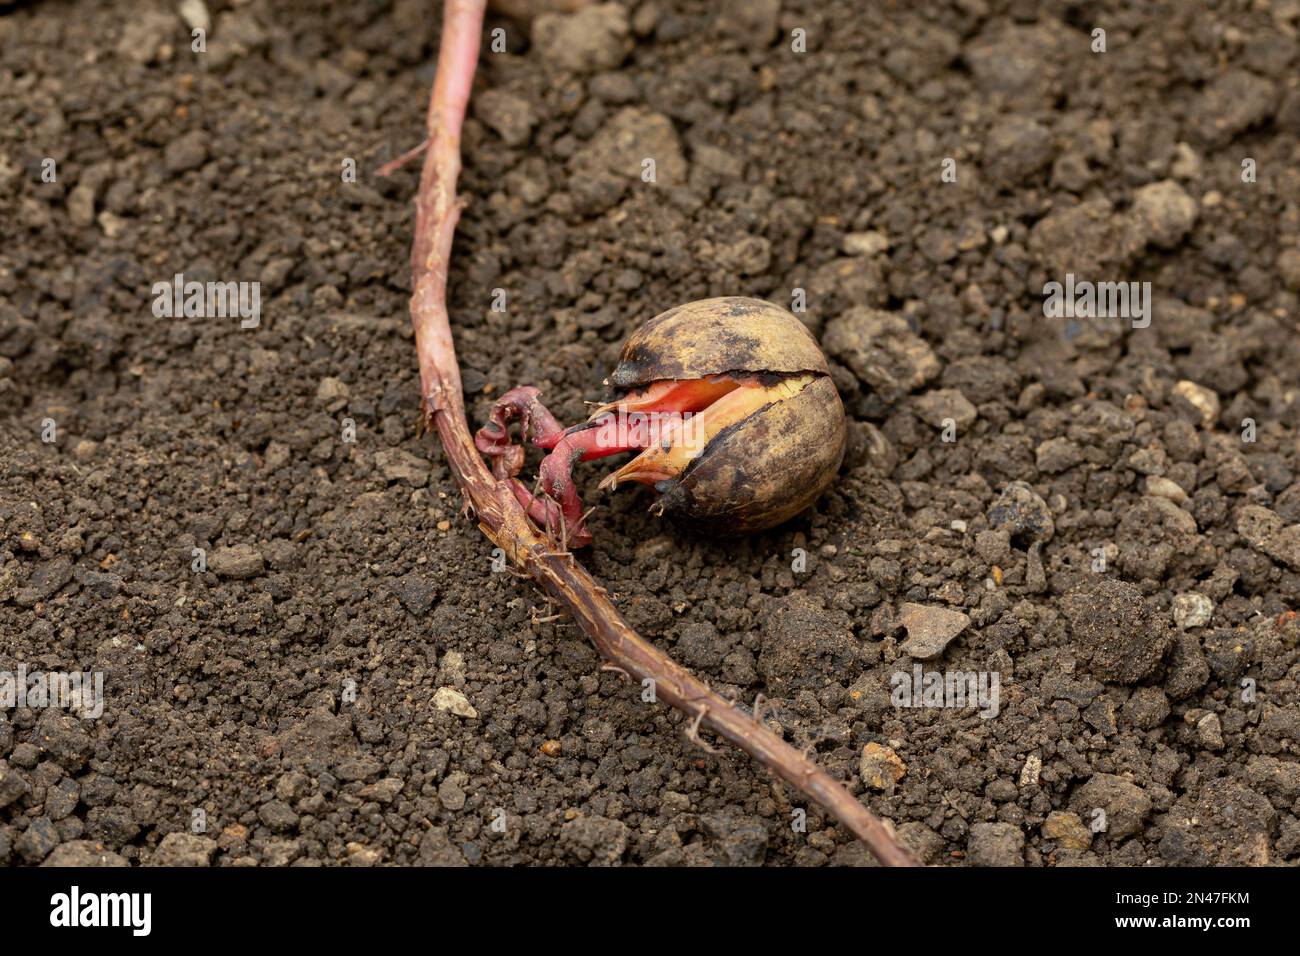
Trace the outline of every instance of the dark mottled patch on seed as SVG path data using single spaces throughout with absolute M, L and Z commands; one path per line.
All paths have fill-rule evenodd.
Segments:
M 742 316 L 758 314 L 762 309 L 754 304 L 754 300 L 738 297 L 727 298 L 727 314 L 730 316 Z
M 756 350 L 762 346 L 758 338 L 732 330 L 723 330 L 717 337 L 725 347 L 725 355 L 734 360 L 730 363 L 735 367 L 744 367 L 748 365 L 753 365 L 752 357 Z

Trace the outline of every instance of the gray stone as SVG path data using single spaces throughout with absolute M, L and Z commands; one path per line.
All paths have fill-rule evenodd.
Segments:
M 945 420 L 950 419 L 958 430 L 963 431 L 975 422 L 978 416 L 977 410 L 959 389 L 932 389 L 917 397 L 916 404 L 918 416 L 929 425 L 935 428 L 945 428 Z
M 1132 782 L 1112 774 L 1096 773 L 1071 795 L 1070 805 L 1083 819 L 1091 824 L 1095 818 L 1094 811 L 1100 808 L 1105 812 L 1106 827 L 1102 832 L 1108 834 L 1112 840 L 1120 840 L 1137 834 L 1152 808 L 1152 801 L 1145 791 Z
M 1164 248 L 1171 248 L 1179 244 L 1191 229 L 1197 217 L 1198 207 L 1196 201 L 1174 180 L 1164 180 L 1143 187 L 1136 192 L 1132 209 L 1137 232 L 1144 242 Z
M 504 90 L 488 89 L 475 95 L 472 101 L 475 117 L 497 133 L 508 146 L 517 147 L 527 143 L 538 120 L 537 115 L 530 101 Z
M 335 377 L 325 377 L 319 381 L 316 396 L 317 403 L 328 411 L 333 412 L 339 411 L 347 405 L 350 393 L 349 385 Z
M 1180 630 L 1186 630 L 1191 628 L 1204 626 L 1210 622 L 1214 609 L 1214 602 L 1207 597 L 1196 592 L 1188 592 L 1174 596 L 1172 604 L 1172 611 L 1175 622 Z
M 1136 683 L 1152 673 L 1173 644 L 1174 636 L 1163 615 L 1158 613 L 1134 585 L 1101 575 L 1093 575 L 1093 580 L 1085 580 L 1069 591 L 1062 601 L 1062 610 L 1071 626 L 1072 640 L 1076 651 L 1092 673 L 1101 680 L 1124 684 Z
M 1183 399 L 1200 413 L 1203 426 L 1212 427 L 1219 417 L 1221 404 L 1218 395 L 1211 389 L 1189 380 L 1181 380 L 1174 386 L 1173 393 Z
M 972 866 L 985 867 L 1023 867 L 1024 834 L 1018 826 L 1003 822 L 987 822 L 971 825 L 967 846 L 967 863 Z
M 1005 529 L 1011 536 L 1025 544 L 1050 541 L 1055 532 L 1055 523 L 1051 512 L 1047 505 L 1031 486 L 1021 481 L 1013 481 L 1006 485 L 999 497 L 989 509 L 986 515 L 992 528 Z
M 26 779 L 4 761 L 0 759 L 0 808 L 10 805 L 30 791 L 30 785 Z
M 937 377 L 941 370 L 940 363 L 928 344 L 913 332 L 904 319 L 896 315 L 865 306 L 855 306 L 827 324 L 822 343 L 828 353 L 842 362 L 863 382 L 881 394 L 886 401 L 894 401 Z
M 478 713 L 463 694 L 453 688 L 444 686 L 438 688 L 433 697 L 433 704 L 436 709 L 469 719 L 474 719 L 478 717 Z
M 624 7 L 614 2 L 589 6 L 572 14 L 542 13 L 533 23 L 533 42 L 544 62 L 572 73 L 580 74 L 613 69 L 621 64 L 632 48 L 627 12 Z
M 1224 746 L 1221 722 L 1217 714 L 1213 713 L 1203 713 L 1194 721 L 1198 741 L 1209 750 L 1221 750 Z

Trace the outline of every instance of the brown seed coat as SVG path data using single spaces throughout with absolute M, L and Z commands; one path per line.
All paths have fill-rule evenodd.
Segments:
M 616 389 L 629 389 L 668 379 L 696 379 L 727 372 L 816 373 L 829 375 L 827 362 L 815 338 L 795 315 L 769 302 L 744 297 L 725 297 L 695 301 L 669 310 L 649 320 L 628 338 L 618 365 L 608 381 Z
M 792 398 L 769 405 L 716 436 L 678 480 L 660 483 L 664 513 L 690 521 L 692 527 L 718 534 L 737 535 L 763 530 L 784 523 L 812 504 L 833 481 L 843 456 L 846 432 L 843 406 L 829 377 L 818 378 Z
M 831 485 L 842 459 L 847 435 L 843 406 L 830 377 L 827 361 L 814 337 L 794 315 L 774 304 L 748 298 L 728 297 L 697 301 L 669 310 L 646 323 L 630 337 L 609 383 L 619 389 L 637 388 L 659 381 L 693 379 L 728 372 L 769 374 L 783 378 L 811 372 L 818 377 L 793 397 L 769 404 L 717 434 L 678 478 L 657 484 L 662 495 L 654 510 L 688 520 L 693 528 L 723 534 L 744 534 L 777 526 L 807 508 Z

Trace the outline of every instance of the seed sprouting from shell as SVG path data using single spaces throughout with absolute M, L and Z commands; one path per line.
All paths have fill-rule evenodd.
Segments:
M 842 403 L 830 379 L 827 361 L 814 337 L 794 315 L 772 303 L 748 298 L 726 297 L 688 303 L 651 319 L 632 334 L 609 381 L 631 403 L 653 391 L 721 381 L 733 386 L 705 403 L 690 408 L 704 423 L 695 430 L 704 447 L 692 449 L 685 440 L 649 448 L 604 480 L 611 485 L 630 479 L 653 485 L 661 494 L 654 510 L 682 518 L 713 532 L 746 533 L 776 526 L 810 506 L 832 482 L 843 456 L 846 428 Z M 677 432 L 683 436 L 692 430 L 684 420 Z
M 537 401 L 537 389 L 514 389 L 497 401 L 491 421 L 475 438 L 480 450 L 494 457 L 499 477 L 514 476 L 522 462 L 522 450 L 509 444 L 505 429 L 511 418 L 522 418 L 536 445 L 550 450 L 540 469 L 538 496 L 515 480 L 515 493 L 538 524 L 561 528 L 571 546 L 591 540 L 570 474 L 574 463 L 627 451 L 640 453 L 600 482 L 603 489 L 631 481 L 651 486 L 660 493 L 651 510 L 674 517 L 709 533 L 739 534 L 773 528 L 807 508 L 831 485 L 842 459 L 846 434 L 844 411 L 820 346 L 804 324 L 788 311 L 759 299 L 724 297 L 691 302 L 650 319 L 628 338 L 617 366 L 605 383 L 616 391 L 613 400 L 597 406 L 589 420 L 565 431 Z

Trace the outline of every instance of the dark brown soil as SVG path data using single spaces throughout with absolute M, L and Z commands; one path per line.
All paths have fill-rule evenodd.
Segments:
M 465 213 L 451 272 L 453 317 L 474 425 L 505 388 L 532 382 L 564 421 L 577 420 L 639 322 L 689 300 L 733 293 L 789 304 L 800 288 L 852 419 L 850 449 L 835 489 L 791 525 L 735 543 L 701 538 L 649 516 L 644 492 L 597 493 L 602 468 L 582 466 L 597 541 L 584 556 L 636 627 L 739 702 L 768 697 L 767 723 L 808 748 L 933 864 L 1294 864 L 1300 857 L 1300 327 L 1300 5 L 1095 2 L 707 2 L 630 1 L 588 20 L 504 27 L 509 52 L 485 53 L 465 145 Z M 0 709 L 0 862 L 267 864 L 862 864 L 867 854 L 844 832 L 733 749 L 709 755 L 685 740 L 683 719 L 611 674 L 526 582 L 498 572 L 429 436 L 417 435 L 417 385 L 407 303 L 415 163 L 384 182 L 372 170 L 420 140 L 439 26 L 425 0 L 210 3 L 207 53 L 195 53 L 171 3 L 49 1 L 0 6 L 0 670 L 103 671 L 104 715 L 83 719 L 57 708 Z M 925 669 L 996 672 L 1000 712 L 895 707 L 890 680 L 920 664 L 901 649 L 903 605 L 920 625 L 961 611 L 970 622 Z M 1150 281 L 1155 304 L 1149 329 L 1121 321 L 1044 318 L 1043 285 L 1069 273 L 1091 281 Z M 261 320 L 154 317 L 152 287 L 179 272 L 190 280 L 261 281 Z

